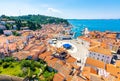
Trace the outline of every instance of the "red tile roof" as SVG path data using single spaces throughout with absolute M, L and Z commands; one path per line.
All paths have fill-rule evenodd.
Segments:
M 71 57 L 71 56 L 67 58 L 66 61 L 68 63 L 73 63 L 77 62 L 77 59 L 73 57 Z
M 111 55 L 111 50 L 110 49 L 106 49 L 101 47 L 97 47 L 90 49 L 90 51 L 98 53 L 107 55 Z
M 62 74 L 58 73 L 54 75 L 53 81 L 64 81 L 65 79 L 65 78 Z
M 52 52 L 50 51 L 46 51 L 48 52 L 45 52 L 39 55 L 39 58 L 44 59 L 48 56 L 52 55 Z
M 115 76 L 116 76 L 120 78 L 120 68 L 118 68 L 114 65 L 110 64 L 107 64 L 106 67 L 106 71 Z
M 105 63 L 101 61 L 93 59 L 93 58 L 88 57 L 86 60 L 86 64 L 94 66 L 99 68 L 103 68 L 104 70 L 105 66 Z

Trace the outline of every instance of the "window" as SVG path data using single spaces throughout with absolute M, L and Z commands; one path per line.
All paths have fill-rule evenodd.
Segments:
M 96 59 L 99 60 L 99 58 Z
M 120 74 L 120 72 L 117 72 L 117 74 Z
M 103 59 L 100 60 L 103 61 Z
M 99 53 L 98 56 L 99 57 L 100 57 Z

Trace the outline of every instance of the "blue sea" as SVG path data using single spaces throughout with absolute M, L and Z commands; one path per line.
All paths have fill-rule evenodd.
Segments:
M 71 23 L 73 27 L 72 30 L 72 31 L 76 33 L 75 36 L 75 38 L 81 35 L 81 31 L 86 27 L 91 31 L 101 31 L 102 32 L 107 31 L 116 32 L 120 32 L 120 19 L 79 19 L 81 20 L 73 19 L 69 19 L 69 21 L 68 19 L 69 23 Z

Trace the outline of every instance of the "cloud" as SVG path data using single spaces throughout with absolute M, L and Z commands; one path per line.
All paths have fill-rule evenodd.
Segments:
M 52 8 L 48 8 L 47 11 L 47 12 L 52 13 L 62 13 L 62 11 Z
M 50 6 L 51 5 L 42 3 L 38 5 L 37 3 L 37 5 L 28 3 L 27 2 L 23 2 L 17 1 L 19 2 L 15 1 L 17 2 L 7 2 L 3 1 L 2 4 L 0 1 L 0 15 L 4 15 L 2 14 L 9 16 L 16 16 L 23 15 L 34 14 L 38 14 L 52 16 L 59 17 L 63 17 L 64 15 L 62 11 L 58 9 L 50 7 Z
M 65 18 L 65 13 L 64 15 L 63 11 L 53 8 L 49 7 L 46 9 L 46 11 L 45 15 L 56 17 Z

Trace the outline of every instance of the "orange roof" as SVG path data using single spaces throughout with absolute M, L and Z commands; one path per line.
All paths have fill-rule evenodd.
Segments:
M 52 58 L 52 56 L 47 56 L 45 59 L 46 62 L 50 61 Z
M 35 44 L 31 44 L 27 45 L 24 49 L 25 50 L 30 50 L 34 45 Z
M 60 69 L 64 70 L 61 68 L 63 67 L 65 63 L 63 61 L 59 60 L 57 60 L 54 65 L 53 68 L 61 72 Z
M 45 52 L 39 55 L 39 58 L 44 59 L 48 56 L 49 56 L 53 53 L 49 51 L 48 51 L 46 52 Z
M 107 72 L 111 72 L 109 73 L 120 78 L 120 68 L 118 68 L 115 66 L 111 64 L 107 64 L 106 67 Z
M 101 45 L 101 47 L 106 48 L 108 48 L 106 43 L 104 42 L 102 42 Z
M 84 66 L 83 71 L 87 71 L 91 73 L 97 74 L 96 70 L 91 67 L 85 67 Z
M 12 43 L 8 45 L 9 49 L 12 50 L 16 50 L 17 48 L 17 47 L 16 43 Z
M 72 81 L 73 76 L 72 78 L 72 76 L 68 76 L 67 78 L 66 76 L 66 81 Z
M 98 53 L 107 55 L 111 55 L 111 50 L 110 49 L 106 49 L 101 47 L 97 47 L 90 49 L 90 51 Z
M 71 68 L 73 68 L 71 66 L 63 65 L 57 70 L 64 75 L 66 77 L 71 76 L 69 75 L 72 70 Z
M 105 36 L 109 38 L 115 39 L 116 38 L 116 34 L 106 34 Z
M 58 60 L 57 63 L 61 65 L 64 65 L 66 63 L 64 61 L 60 60 Z
M 86 64 L 94 66 L 99 68 L 103 68 L 104 70 L 105 66 L 105 63 L 101 61 L 93 59 L 93 58 L 88 57 L 86 60 Z
M 39 46 L 36 46 L 34 47 L 29 51 L 33 52 L 31 51 L 36 52 L 40 54 L 45 52 L 46 51 L 46 47 L 43 45 Z
M 29 56 L 30 52 L 28 51 L 19 51 L 21 52 L 17 52 L 13 54 L 13 57 L 17 57 L 19 60 L 24 59 L 28 58 L 26 57 Z
M 40 50 L 44 48 L 45 46 L 46 45 L 42 45 L 38 46 L 35 46 L 31 49 L 36 49 Z
M 82 73 L 83 76 L 89 79 L 90 79 L 90 73 L 92 73 L 97 74 L 97 73 L 93 68 L 89 67 L 84 67 Z
M 55 58 L 52 58 L 52 56 L 47 56 L 45 59 L 46 63 L 47 61 L 48 66 L 53 67 L 54 69 L 55 65 L 55 63 L 59 60 Z
M 107 77 L 103 76 L 101 78 L 105 81 L 116 81 L 116 78 L 112 75 L 108 75 Z
M 67 64 L 68 63 L 72 63 L 77 62 L 77 58 L 76 60 L 74 57 L 70 57 L 66 59 Z
M 81 69 L 79 68 L 81 67 L 76 64 L 72 63 L 71 66 L 78 70 Z
M 120 60 L 117 60 L 115 65 L 117 66 L 115 67 L 120 67 Z
M 88 81 L 80 77 L 77 77 L 78 80 L 76 81 Z
M 59 73 L 58 73 L 54 75 L 53 81 L 64 81 L 65 79 L 65 77 Z
M 83 69 L 82 75 L 88 79 L 90 79 L 90 72 L 87 70 Z
M 101 76 L 94 74 L 91 73 L 90 76 L 90 81 L 106 81 L 102 79 Z
M 115 81 L 120 81 L 120 78 L 116 78 Z
M 57 48 L 57 53 L 60 53 L 64 51 L 67 52 L 64 48 L 60 47 L 62 48 Z
M 6 39 L 7 41 L 6 37 L 0 36 L 0 43 L 6 43 Z
M 33 50 L 31 50 L 29 54 L 29 55 L 33 56 L 37 54 L 38 54 L 38 52 Z
M 79 36 L 81 37 L 77 37 L 88 42 L 91 42 L 91 39 L 88 38 L 83 36 Z
M 71 77 L 71 80 L 66 80 L 69 81 L 89 81 L 84 78 L 76 75 L 75 75 Z

